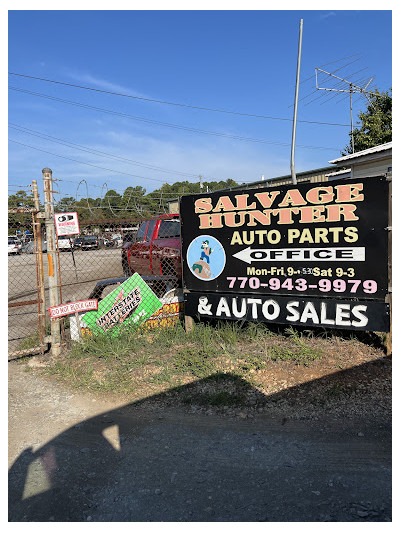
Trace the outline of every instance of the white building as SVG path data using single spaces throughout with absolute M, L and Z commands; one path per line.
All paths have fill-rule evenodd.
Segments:
M 332 173 L 327 174 L 328 179 L 336 179 L 349 177 L 354 178 L 359 178 L 379 176 L 385 175 L 392 172 L 392 141 L 381 145 L 351 154 L 330 161 L 328 162 L 337 166 L 337 171 L 333 170 Z M 345 166 L 345 170 L 338 170 L 343 168 Z

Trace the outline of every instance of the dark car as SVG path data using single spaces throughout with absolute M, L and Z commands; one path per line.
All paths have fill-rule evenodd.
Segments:
M 73 245 L 74 249 L 80 249 L 82 245 L 83 239 L 83 237 L 79 237 L 75 239 Z
M 93 236 L 86 236 L 88 237 L 84 237 L 80 246 L 82 250 L 97 249 L 100 247 L 100 242 L 98 238 Z

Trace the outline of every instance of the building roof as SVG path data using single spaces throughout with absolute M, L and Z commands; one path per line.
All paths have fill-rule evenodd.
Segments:
M 383 144 L 364 150 L 351 154 L 329 161 L 329 163 L 337 164 L 338 163 L 347 162 L 347 163 L 351 160 L 357 159 L 362 157 L 367 156 L 381 152 L 391 150 L 392 148 L 392 141 L 387 143 Z
M 351 169 L 347 169 L 347 168 L 342 170 L 336 171 L 335 171 L 325 174 L 325 176 L 329 178 L 329 177 L 333 177 L 346 174 L 350 174 L 351 173 Z
M 282 180 L 291 179 L 291 174 L 280 176 L 279 177 L 269 178 L 252 182 L 249 182 L 232 187 L 228 187 L 220 190 L 231 190 L 247 188 L 250 186 L 264 185 L 269 186 L 266 184 Z M 324 174 L 328 171 L 332 171 L 332 167 L 324 167 L 320 168 L 314 169 L 308 171 L 296 172 L 296 178 L 301 178 L 309 175 L 313 175 Z M 217 192 L 216 190 L 212 192 Z

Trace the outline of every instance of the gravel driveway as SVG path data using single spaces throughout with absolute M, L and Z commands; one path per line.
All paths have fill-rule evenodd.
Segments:
M 11 361 L 9 370 L 9 521 L 75 521 L 82 522 L 199 521 L 281 521 L 285 522 L 312 521 L 391 521 L 391 420 L 368 417 L 352 419 L 322 416 L 312 419 L 297 420 L 286 418 L 284 406 L 272 413 L 264 412 L 250 415 L 244 411 L 225 414 L 188 407 L 169 406 L 153 399 L 129 404 L 69 391 L 53 379 L 44 378 L 34 371 L 26 372 L 24 365 Z

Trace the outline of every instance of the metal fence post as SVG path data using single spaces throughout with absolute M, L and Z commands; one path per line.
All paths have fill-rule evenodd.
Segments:
M 52 170 L 45 167 L 42 171 L 43 176 L 45 215 L 46 234 L 47 246 L 48 270 L 49 302 L 50 307 L 55 306 L 60 304 L 59 297 L 59 273 L 58 256 L 56 248 L 56 239 L 54 215 L 52 177 Z M 59 319 L 51 319 L 51 345 L 52 355 L 56 356 L 60 354 L 61 346 L 60 323 Z
M 40 300 L 39 307 L 39 334 L 40 344 L 42 347 L 42 352 L 43 354 L 46 334 L 46 325 L 45 314 L 46 304 L 45 295 L 44 272 L 42 245 L 42 226 L 40 218 L 40 215 L 44 216 L 40 211 L 40 206 L 37 181 L 33 179 L 32 184 L 33 196 L 36 213 L 33 213 L 33 228 L 36 252 L 35 256 L 37 269 L 38 295 Z

